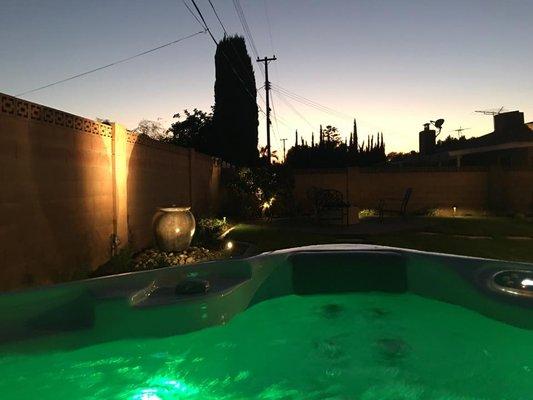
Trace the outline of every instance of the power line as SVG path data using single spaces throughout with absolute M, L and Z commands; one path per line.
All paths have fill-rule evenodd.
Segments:
M 203 24 L 187 3 L 186 0 L 181 0 L 187 9 L 190 13 L 201 26 L 209 33 L 211 38 L 218 48 L 218 42 L 212 34 L 195 1 L 191 0 L 194 6 L 203 22 Z M 248 89 L 245 83 L 233 66 L 229 58 L 222 48 L 220 49 L 228 64 L 236 76 L 243 86 L 244 89 L 248 94 L 256 103 L 258 107 L 259 112 L 266 116 L 265 112 L 258 103 L 256 97 L 255 99 Z M 239 53 L 232 42 L 230 42 L 235 52 L 237 58 L 242 66 L 244 71 L 246 70 L 246 66 Z M 214 6 L 210 0 L 208 0 L 223 30 L 227 34 L 225 27 L 220 18 Z M 261 89 L 256 89 L 256 93 L 262 100 L 265 104 L 265 100 L 259 91 Z
M 156 51 L 161 49 L 178 43 L 185 40 L 206 32 L 207 31 L 203 30 L 195 33 L 172 41 L 148 50 L 142 52 L 126 58 L 116 61 L 106 65 L 96 68 L 50 83 L 15 95 L 17 97 L 23 96 L 43 89 L 63 83 L 74 79 L 79 78 L 104 69 L 129 61 L 133 59 Z
M 238 73 L 231 62 L 230 58 L 227 55 L 222 48 L 220 48 L 221 52 L 226 59 L 226 61 L 238 80 L 239 80 L 247 94 L 251 97 L 255 104 L 257 105 L 258 109 L 264 112 L 259 104 L 257 104 L 257 99 L 252 94 L 246 85 L 244 81 Z M 191 1 L 195 8 L 207 32 L 217 47 L 218 49 L 218 42 L 213 35 L 199 8 L 198 7 L 195 0 L 191 0 Z
M 338 117 L 351 119 L 352 117 L 344 113 L 326 106 L 290 91 L 278 85 L 273 85 L 275 90 L 276 89 L 281 92 L 287 96 L 295 100 L 314 108 L 319 109 L 326 113 L 334 114 Z
M 211 0 L 208 0 L 209 3 L 216 17 L 224 32 L 225 36 L 227 36 L 227 31 L 213 4 Z M 246 67 L 245 63 L 242 59 L 240 54 L 235 47 L 233 41 L 229 41 L 231 45 L 234 50 L 236 57 L 239 61 L 243 69 L 243 71 L 246 71 Z
M 268 29 L 269 37 L 271 46 L 271 50 L 273 54 L 274 52 L 273 39 L 272 34 L 270 18 L 269 16 L 267 4 L 267 0 L 263 0 L 266 18 Z
M 245 63 L 245 61 L 241 58 L 241 54 L 237 50 L 232 40 L 230 43 L 235 53 L 236 57 L 239 61 L 241 65 L 243 71 L 247 70 Z M 213 4 L 211 0 L 208 0 L 211 7 L 224 32 L 225 36 L 227 36 L 227 31 Z
M 292 109 L 293 112 L 299 116 L 302 120 L 308 124 L 311 129 L 314 129 L 313 125 L 291 104 L 288 100 L 289 99 L 285 99 L 281 92 L 277 91 L 275 91 L 276 93 L 279 97 L 288 107 Z
M 204 29 L 208 29 L 204 25 L 196 15 L 190 7 L 185 0 L 182 0 L 182 2 L 185 6 L 189 12 L 200 25 Z
M 252 34 L 248 24 L 243 10 L 239 0 L 233 0 L 234 7 L 240 22 L 243 29 L 244 34 L 250 45 L 253 53 L 257 60 L 259 56 L 255 42 Z M 265 76 L 265 72 L 260 68 L 259 69 L 262 75 Z
M 346 117 L 344 116 L 339 116 L 339 114 L 335 113 L 332 112 L 328 110 L 317 106 L 311 103 L 304 101 L 298 97 L 292 96 L 291 95 L 276 88 L 273 88 L 273 91 L 280 95 L 282 95 L 286 97 L 286 99 L 290 99 L 298 102 L 304 105 L 312 108 L 328 115 L 338 118 L 346 119 Z
M 224 32 L 225 36 L 227 36 L 227 32 L 225 27 L 222 22 L 211 0 L 208 0 L 209 3 L 214 13 L 222 28 Z
M 337 118 L 348 119 L 352 119 L 353 117 L 328 107 L 290 91 L 286 89 L 282 88 L 278 85 L 273 84 L 272 90 L 278 94 L 285 96 L 304 105 L 311 107 L 326 114 L 330 115 Z M 383 130 L 382 128 L 365 120 L 358 118 L 356 119 L 366 125 L 378 130 Z M 390 132 L 388 133 L 397 134 L 397 132 Z
M 218 45 L 218 43 L 211 32 L 208 25 L 203 16 L 195 1 L 196 0 L 191 0 L 203 24 L 203 25 L 216 45 Z
M 275 53 L 272 32 L 272 28 L 269 14 L 267 4 L 267 0 L 263 0 L 264 7 L 268 30 L 269 38 L 270 39 L 271 51 L 273 54 Z M 278 64 L 274 64 L 274 67 L 276 74 L 279 80 L 279 71 L 277 65 Z
M 277 118 L 278 122 L 287 128 L 293 130 L 294 128 L 294 127 L 290 125 L 290 123 L 283 118 L 278 114 L 277 113 Z M 266 114 L 263 112 L 261 112 L 263 117 L 267 118 L 266 117 Z
M 244 32 L 248 39 L 252 48 L 252 50 L 257 59 L 258 58 L 259 58 L 258 52 L 252 35 L 241 5 L 239 0 L 233 0 L 234 7 L 236 11 L 244 31 Z
M 280 116 L 278 112 L 276 116 L 278 122 L 288 128 L 292 130 L 294 129 L 293 126 L 290 125 L 290 123 Z
M 337 118 L 343 118 L 344 120 L 344 116 L 338 116 L 340 115 L 327 109 L 316 105 L 307 101 L 303 100 L 303 99 L 292 95 L 286 92 L 282 91 L 277 88 L 272 89 L 280 94 L 282 94 L 287 97 L 304 105 L 329 115 L 333 116 Z
M 233 42 L 231 41 L 231 45 L 233 48 L 236 56 L 244 72 L 247 70 L 245 61 L 242 59 L 241 55 L 235 47 Z M 211 0 L 208 1 L 213 11 L 225 34 L 227 37 L 227 31 L 213 4 Z M 184 0 L 182 0 L 192 14 L 197 20 L 200 24 L 200 22 L 196 16 L 192 11 L 187 5 Z M 264 103 L 265 101 L 262 95 L 259 91 L 261 89 L 256 89 L 257 95 L 261 98 Z M 242 9 L 239 3 L 239 7 L 243 18 L 245 22 L 246 21 Z M 255 44 L 253 44 L 253 39 L 250 31 L 250 40 L 253 45 L 254 50 L 255 48 Z M 225 55 L 226 59 L 229 58 Z M 233 71 L 237 74 L 235 70 Z M 207 24 L 206 26 L 207 30 Z
M 274 96 L 271 96 L 271 100 L 272 110 L 274 118 L 274 121 L 276 129 L 274 130 L 274 134 L 277 140 L 279 140 L 278 134 L 276 133 L 279 133 L 279 127 L 278 125 L 276 113 L 274 103 Z

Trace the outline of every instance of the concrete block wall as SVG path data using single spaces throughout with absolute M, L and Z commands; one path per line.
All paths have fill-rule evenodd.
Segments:
M 525 214 L 533 212 L 533 170 L 525 170 L 521 171 L 506 171 L 502 184 L 503 188 L 503 196 L 507 204 L 507 207 L 512 211 Z
M 300 170 L 295 172 L 295 197 L 303 212 L 311 212 L 311 205 L 306 195 L 308 189 L 312 186 L 339 190 L 350 203 L 361 208 L 375 208 L 381 198 L 402 198 L 406 188 L 410 187 L 414 190 L 407 210 L 414 212 L 437 208 L 467 210 L 486 211 L 492 209 L 495 203 L 499 204 L 499 210 L 508 213 L 533 213 L 533 170 L 511 171 L 501 171 L 497 175 L 486 170 L 474 169 L 450 170 L 407 170 L 403 169 L 382 171 L 367 169 L 349 168 L 330 170 Z
M 407 188 L 411 187 L 413 191 L 408 206 L 410 211 L 421 211 L 434 208 L 453 208 L 486 210 L 487 196 L 487 173 L 483 171 L 414 171 L 406 172 L 400 171 L 382 172 L 360 171 L 356 169 L 350 169 L 350 181 L 349 193 L 351 202 L 363 208 L 375 208 L 380 199 L 393 198 L 402 198 Z
M 219 167 L 210 157 L 132 134 L 119 124 L 108 125 L 6 95 L 0 93 L 0 290 L 64 281 L 83 276 L 108 260 L 112 251 L 111 243 L 113 235 L 117 236 L 122 247 L 130 243 L 136 251 L 151 244 L 151 219 L 157 206 L 170 204 L 191 205 L 196 214 L 206 214 L 216 210 Z
M 308 191 L 311 187 L 315 187 L 327 189 L 334 189 L 343 193 L 345 199 L 349 197 L 347 196 L 348 188 L 348 171 L 345 169 L 314 169 L 310 170 L 297 170 L 294 174 L 294 194 L 299 210 L 305 213 L 308 213 L 312 211 L 312 204 L 308 196 Z
M 204 154 L 191 151 L 190 178 L 191 186 L 190 190 L 192 198 L 191 203 L 193 206 L 193 211 L 196 215 L 209 214 L 216 214 L 220 199 L 219 196 L 221 166 L 219 162 L 213 162 L 213 158 Z

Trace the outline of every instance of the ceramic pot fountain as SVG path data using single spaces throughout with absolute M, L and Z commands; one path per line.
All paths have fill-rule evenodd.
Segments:
M 159 249 L 166 252 L 183 251 L 189 247 L 195 231 L 195 220 L 193 215 L 190 211 L 190 207 L 162 207 L 158 209 L 153 219 L 153 231 L 156 244 Z

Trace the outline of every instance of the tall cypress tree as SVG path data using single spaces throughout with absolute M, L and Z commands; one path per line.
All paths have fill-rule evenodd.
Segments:
M 357 129 L 356 120 L 354 117 L 353 126 L 353 140 L 355 144 L 356 153 L 358 150 L 358 136 Z
M 258 147 L 258 109 L 256 101 L 256 87 L 254 74 L 250 56 L 248 54 L 244 38 L 236 35 L 224 37 L 218 44 L 215 56 L 215 102 L 213 118 L 216 146 L 219 150 L 217 155 L 229 162 L 237 165 L 248 166 L 256 164 L 259 158 Z

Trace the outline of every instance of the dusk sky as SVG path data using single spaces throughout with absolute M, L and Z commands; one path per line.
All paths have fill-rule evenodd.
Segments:
M 332 116 L 288 99 L 295 109 L 307 119 L 317 134 L 319 124 L 337 126 L 343 136 L 348 136 L 352 126 L 351 116 L 357 117 L 360 139 L 378 131 L 383 131 L 388 151 L 407 151 L 418 148 L 418 132 L 429 119 L 445 118 L 443 137 L 461 126 L 467 128 L 466 136 L 477 136 L 490 132 L 493 117 L 476 114 L 474 110 L 499 108 L 524 111 L 527 122 L 533 120 L 533 1 L 334 1 L 240 0 L 260 56 L 277 56 L 279 60 L 271 64 L 271 82 L 348 116 L 343 118 Z M 137 1 L 133 0 L 52 0 L 46 1 L 0 0 L 0 91 L 13 95 L 120 59 L 201 30 L 180 0 Z M 171 124 L 173 114 L 187 108 L 209 109 L 213 102 L 215 44 L 203 34 L 183 42 L 117 66 L 25 96 L 28 100 L 91 118 L 108 118 L 134 129 L 139 120 L 162 118 L 165 125 Z M 281 148 L 280 138 L 286 138 L 292 147 L 295 129 L 310 141 L 311 127 L 273 92 L 276 115 L 284 122 L 274 123 L 273 148 Z M 244 33 L 231 0 L 212 0 L 229 33 Z M 216 38 L 222 38 L 222 30 L 206 0 L 197 1 Z M 265 142 L 264 118 L 260 118 L 260 144 Z M 264 85 L 258 64 L 255 73 L 258 88 Z

